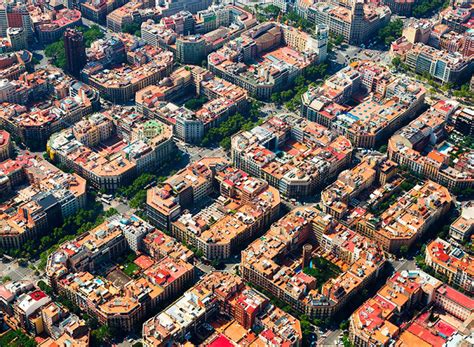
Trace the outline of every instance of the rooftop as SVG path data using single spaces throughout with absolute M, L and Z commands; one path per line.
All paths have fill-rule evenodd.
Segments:
M 253 162 L 260 167 L 262 171 L 269 175 L 297 184 L 301 182 L 310 182 L 332 170 L 345 160 L 352 151 L 352 146 L 349 140 L 342 136 L 336 136 L 323 126 L 305 119 L 289 116 L 281 118 L 275 117 L 269 119 L 261 125 L 256 127 L 249 131 L 243 131 L 232 137 L 232 145 L 233 151 Z M 276 139 L 278 148 L 270 150 L 268 144 Z M 288 139 L 284 143 L 281 139 Z M 294 134 L 302 134 L 297 136 Z
M 172 258 L 181 260 L 188 261 L 193 258 L 194 255 L 192 251 L 187 248 L 180 242 L 160 231 L 158 230 L 147 234 L 143 241 L 149 253 L 158 259 L 166 255 Z
M 431 261 L 437 264 L 437 265 L 450 271 L 456 273 L 460 271 L 467 274 L 469 276 L 474 277 L 474 258 L 460 248 L 439 238 L 426 245 L 426 252 Z
M 313 38 L 306 33 L 285 25 L 273 22 L 267 22 L 258 25 L 244 33 L 240 37 L 225 44 L 224 47 L 215 52 L 211 53 L 208 57 L 209 64 L 227 74 L 234 75 L 243 80 L 249 83 L 254 84 L 272 86 L 276 78 L 287 71 L 291 72 L 294 71 L 304 69 L 316 60 L 316 54 L 311 45 Z M 244 64 L 236 59 L 244 47 L 255 46 L 259 53 L 255 60 L 252 60 L 252 64 L 247 60 Z M 284 43 L 284 38 L 283 31 L 292 37 L 299 37 L 298 43 L 304 42 L 305 46 L 296 44 L 291 39 Z
M 97 113 L 76 123 L 72 128 L 65 129 L 52 135 L 48 143 L 51 152 L 60 154 L 73 162 L 80 163 L 82 167 L 100 177 L 109 176 L 117 176 L 133 169 L 141 158 L 160 147 L 161 144 L 167 141 L 173 136 L 171 127 L 163 124 L 156 120 L 143 120 L 131 111 L 122 112 L 121 108 L 115 108 L 101 113 Z M 120 126 L 122 136 L 125 132 L 126 138 L 120 138 L 117 130 Z M 97 140 L 91 142 L 91 138 Z
M 12 180 L 13 184 L 17 184 L 18 177 L 25 177 L 23 181 L 27 181 L 27 186 L 11 187 L 16 191 L 14 197 L 3 202 L 0 206 L 0 236 L 4 236 L 20 234 L 31 228 L 35 225 L 36 215 L 49 206 L 40 203 L 43 198 L 52 199 L 54 204 L 58 200 L 61 204 L 63 199 L 74 198 L 81 198 L 85 197 L 86 191 L 86 181 L 82 178 L 75 174 L 69 174 L 63 172 L 50 163 L 43 159 L 28 153 L 22 153 L 15 159 L 8 159 L 0 164 L 0 181 L 4 183 Z
M 250 244 L 246 250 L 242 252 L 242 265 L 251 268 L 275 284 L 286 293 L 310 306 L 327 305 L 333 304 L 361 284 L 364 277 L 368 276 L 378 269 L 384 262 L 383 254 L 372 241 L 333 221 L 331 217 L 313 208 L 307 207 L 301 207 L 294 210 L 273 224 L 267 233 Z M 324 257 L 328 256 L 329 261 L 343 266 L 347 271 L 343 271 L 337 278 L 329 280 L 322 285 L 321 291 L 316 288 L 316 279 L 302 272 L 300 256 L 288 255 L 290 247 L 303 246 L 308 240 L 314 224 L 319 225 L 324 230 L 321 243 L 324 247 L 320 251 L 320 255 Z M 349 263 L 345 263 L 350 259 L 331 257 L 330 252 L 331 247 L 338 247 L 342 253 L 353 254 Z M 293 244 L 296 239 L 297 244 Z
M 352 314 L 351 319 L 352 327 L 355 334 L 367 341 L 383 345 L 388 344 L 390 340 L 395 339 L 399 333 L 400 328 L 396 325 L 392 323 L 393 316 L 397 314 L 402 313 L 410 306 L 412 301 L 422 293 L 431 296 L 442 283 L 429 275 L 418 270 L 407 271 L 397 272 L 389 278 L 384 286 L 379 290 L 375 296 L 369 299 Z
M 370 213 L 366 214 L 363 218 L 368 221 L 376 221 L 377 227 L 377 233 L 388 239 L 394 240 L 413 239 L 417 237 L 426 227 L 434 215 L 438 214 L 440 210 L 450 205 L 452 201 L 452 197 L 447 188 L 429 180 L 420 185 L 414 186 L 411 190 L 400 196 L 397 199 L 392 205 L 379 216 L 375 216 Z

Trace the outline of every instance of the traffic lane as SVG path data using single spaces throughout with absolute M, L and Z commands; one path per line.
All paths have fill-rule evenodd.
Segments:
M 34 274 L 34 270 L 27 267 L 23 267 L 19 265 L 16 261 L 12 261 L 14 262 L 6 263 L 0 262 L 0 270 L 1 278 L 8 276 L 12 281 L 29 280 L 35 281 L 37 277 Z

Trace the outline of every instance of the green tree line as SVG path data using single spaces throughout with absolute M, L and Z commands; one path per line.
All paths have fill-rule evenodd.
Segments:
M 403 22 L 401 19 L 397 19 L 393 21 L 390 21 L 388 25 L 385 26 L 379 30 L 378 35 L 379 40 L 383 42 L 384 44 L 388 46 L 389 45 L 398 38 L 402 36 L 403 26 Z
M 242 130 L 246 131 L 261 123 L 260 114 L 261 103 L 257 101 L 252 101 L 249 110 L 242 113 L 237 113 L 229 117 L 226 121 L 222 122 L 219 126 L 212 128 L 206 133 L 201 142 L 201 146 L 207 146 L 218 143 L 222 147 L 227 150 L 229 150 L 231 146 L 230 137 L 236 133 Z
M 412 13 L 414 17 L 419 18 L 425 17 L 432 14 L 433 13 L 449 6 L 449 0 L 421 0 L 417 2 L 416 2 L 413 8 L 413 9 Z

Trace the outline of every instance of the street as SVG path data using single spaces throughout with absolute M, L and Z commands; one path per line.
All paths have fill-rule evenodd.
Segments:
M 181 141 L 176 140 L 176 144 L 180 151 L 187 155 L 190 163 L 197 161 L 205 157 L 227 157 L 227 153 L 223 148 L 219 147 L 208 148 L 206 147 L 201 147 L 194 145 L 187 144 Z
M 31 280 L 32 282 L 36 282 L 40 278 L 34 274 L 35 271 L 28 267 L 28 265 L 24 266 L 20 266 L 17 260 L 14 261 L 6 263 L 0 261 L 0 279 L 5 277 L 9 278 L 13 281 Z
M 381 44 L 370 44 L 367 48 L 343 43 L 335 50 L 329 53 L 330 73 L 334 73 L 353 62 L 360 60 L 368 60 L 380 62 L 386 65 L 390 64 L 390 58 L 388 52 L 388 48 Z
M 410 260 L 400 259 L 402 260 L 392 260 L 388 262 L 393 266 L 394 272 L 408 271 L 417 269 L 416 263 L 414 259 Z
M 29 49 L 38 61 L 35 65 L 35 70 L 43 69 L 51 66 L 49 62 L 49 58 L 46 57 L 44 52 L 45 46 L 35 41 L 29 44 Z M 109 38 L 112 36 L 112 32 L 108 31 L 105 27 L 83 17 L 82 18 L 82 22 L 84 26 L 89 27 L 93 25 L 99 26 L 100 30 L 105 34 L 105 38 Z
M 318 341 L 317 346 L 343 346 L 343 344 L 341 340 L 343 332 L 344 331 L 337 329 L 339 330 L 329 331 L 323 335 L 327 336 Z
M 112 199 L 110 204 L 103 201 L 98 198 L 98 201 L 102 203 L 104 211 L 106 211 L 112 208 L 116 209 L 119 214 L 133 214 L 136 210 L 131 208 L 127 203 L 121 201 L 116 198 Z
M 357 46 L 343 43 L 334 48 L 328 55 L 329 74 L 333 74 L 351 63 L 361 60 L 368 60 L 378 62 L 383 65 L 391 65 L 388 47 L 381 43 L 376 43 L 375 39 L 370 44 Z M 229 152 L 217 145 L 210 147 L 203 147 L 199 145 L 185 143 L 179 139 L 174 139 L 177 148 L 183 155 L 159 170 L 162 176 L 169 176 L 168 172 L 181 170 L 188 165 L 207 157 L 222 157 L 230 161 Z M 31 269 L 29 263 L 22 267 L 17 260 L 6 263 L 0 261 L 0 279 L 10 279 L 14 281 L 30 280 L 36 283 L 45 275 L 43 271 L 36 275 L 38 260 Z M 347 332 L 340 329 L 330 321 L 332 329 L 323 331 L 315 325 L 311 324 L 314 330 L 311 346 L 343 346 L 342 338 Z M 116 194 L 104 197 L 97 193 L 97 201 L 101 203 L 104 211 L 115 209 L 120 214 L 129 215 L 138 211 L 129 206 L 129 201 L 120 197 Z M 291 199 L 282 196 L 280 213 L 285 213 L 299 206 L 314 205 L 319 204 L 321 196 L 321 189 L 311 196 Z M 294 114 L 284 107 L 271 103 L 264 102 L 261 111 L 261 119 L 266 120 L 271 117 Z M 395 258 L 386 260 L 394 272 L 407 271 L 418 269 L 414 259 Z M 38 62 L 35 67 L 36 71 L 50 66 L 49 59 L 45 56 L 44 47 L 36 42 L 29 47 Z M 237 254 L 223 261 L 221 269 L 215 262 L 212 263 L 222 271 L 237 273 L 240 262 L 240 249 L 246 247 L 240 243 Z M 194 263 L 198 280 L 207 274 L 217 270 L 209 262 L 196 259 Z M 96 24 L 105 35 L 104 40 L 112 37 L 113 33 L 104 26 L 82 17 L 83 26 L 89 27 Z M 130 335 L 117 346 L 131 346 L 142 339 L 139 335 Z M 404 76 L 420 82 L 420 77 L 412 73 L 403 72 Z M 360 161 L 366 153 L 356 150 L 353 158 Z M 432 92 L 431 98 L 447 98 L 436 92 Z M 344 318 L 348 319 L 352 313 L 349 308 L 344 314 Z M 128 101 L 125 107 L 135 107 L 134 101 Z M 139 189 L 146 190 L 159 180 L 155 179 L 153 183 Z M 399 76 L 403 75 L 392 67 L 393 75 Z M 198 210 L 203 206 L 196 204 L 189 209 Z M 368 294 L 359 294 L 360 298 L 367 299 Z M 374 287 L 381 285 L 380 277 L 377 283 L 373 283 Z M 35 154 L 42 156 L 43 152 L 36 152 Z M 259 230 L 263 234 L 266 230 Z M 354 299 L 355 295 L 350 298 Z

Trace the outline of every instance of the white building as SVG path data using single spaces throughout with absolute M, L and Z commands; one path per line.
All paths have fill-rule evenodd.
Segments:
M 22 28 L 10 28 L 12 27 L 8 28 L 6 33 L 9 40 L 11 44 L 12 50 L 15 51 L 26 49 L 28 48 L 28 42 L 27 31 Z
M 4 79 L 0 80 L 0 102 L 3 102 L 16 103 L 17 97 L 16 90 L 16 86 L 12 82 L 7 79 Z
M 120 221 L 122 230 L 130 248 L 135 252 L 136 252 L 142 249 L 142 243 L 144 238 L 147 234 L 156 229 L 148 223 L 140 219 L 133 214 L 130 218 L 126 219 L 122 218 Z

